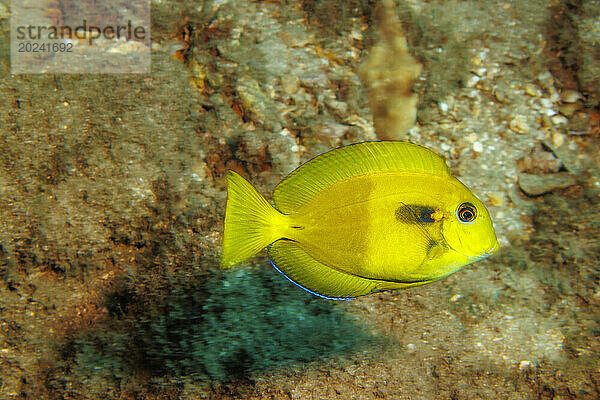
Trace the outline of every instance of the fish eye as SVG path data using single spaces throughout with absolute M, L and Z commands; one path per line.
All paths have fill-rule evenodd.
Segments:
M 456 212 L 458 218 L 461 222 L 466 223 L 471 223 L 476 219 L 477 215 L 477 210 L 475 206 L 470 203 L 466 202 L 459 205 Z

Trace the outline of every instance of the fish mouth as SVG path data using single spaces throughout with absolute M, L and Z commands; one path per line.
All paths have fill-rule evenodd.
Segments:
M 477 256 L 467 256 L 471 259 L 477 261 L 477 260 L 481 260 L 487 258 L 491 255 L 496 252 L 499 246 L 500 245 L 496 242 L 491 248 L 485 251 L 481 254 Z
M 497 238 L 489 249 L 478 255 L 472 255 L 466 254 L 448 245 L 449 248 L 458 253 L 469 259 L 470 263 L 478 261 L 487 258 L 497 251 L 499 247 L 499 242 L 498 244 Z M 459 235 L 459 239 L 460 241 L 460 237 Z M 444 240 L 446 240 L 445 237 Z M 443 238 L 443 233 L 442 236 Z

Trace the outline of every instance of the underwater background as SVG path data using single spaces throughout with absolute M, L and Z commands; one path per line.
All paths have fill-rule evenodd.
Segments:
M 0 399 L 547 399 L 599 399 L 600 387 L 600 1 L 398 0 L 152 1 L 152 73 L 148 75 L 10 75 L 10 2 L 1 0 L 0 13 Z M 250 179 L 264 195 L 301 163 L 340 145 L 375 139 L 404 139 L 426 146 L 446 158 L 453 172 L 489 206 L 501 251 L 440 281 L 404 291 L 380 293 L 345 302 L 327 301 L 300 290 L 271 268 L 263 253 L 226 273 L 219 269 L 221 237 L 226 198 L 226 170 L 232 169 Z M 81 0 L 75 9 L 58 0 L 37 0 L 30 7 L 77 20 L 94 1 Z

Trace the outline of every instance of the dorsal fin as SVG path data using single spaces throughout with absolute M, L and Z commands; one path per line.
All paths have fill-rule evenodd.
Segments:
M 441 176 L 452 175 L 444 159 L 427 148 L 409 142 L 397 141 L 374 141 L 354 144 L 334 149 L 310 160 L 296 169 L 281 182 L 277 186 L 274 190 L 272 198 L 278 209 L 284 213 L 291 213 L 314 197 L 316 193 L 338 182 L 357 176 L 384 172 L 407 171 L 421 172 Z

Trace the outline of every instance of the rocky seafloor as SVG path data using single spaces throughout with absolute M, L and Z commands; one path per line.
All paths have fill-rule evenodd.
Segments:
M 152 73 L 148 75 L 11 75 L 8 56 L 9 7 L 0 1 L 0 277 L 0 399 L 53 399 L 437 399 L 596 399 L 600 397 L 600 3 L 596 1 L 399 1 L 393 4 L 413 55 L 423 67 L 412 89 L 419 97 L 417 124 L 401 137 L 426 146 L 446 157 L 454 173 L 488 204 L 502 248 L 498 253 L 439 282 L 405 291 L 380 293 L 346 302 L 326 301 L 299 290 L 271 269 L 262 253 L 230 272 L 219 271 L 220 242 L 226 195 L 225 171 L 232 168 L 246 176 L 265 194 L 301 163 L 333 147 L 384 136 L 375 129 L 367 91 L 357 72 L 381 37 L 377 1 L 156 1 L 152 1 Z M 61 2 L 41 1 L 35 7 L 61 8 Z

